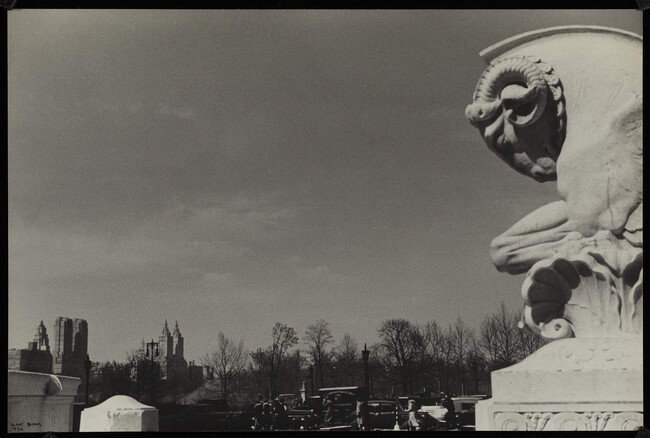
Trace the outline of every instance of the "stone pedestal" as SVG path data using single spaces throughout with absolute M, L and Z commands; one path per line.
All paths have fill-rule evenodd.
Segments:
M 94 407 L 85 409 L 81 415 L 80 432 L 133 431 L 158 431 L 158 410 L 153 407 L 145 405 L 128 396 L 120 395 L 110 398 L 101 404 Z
M 9 432 L 73 432 L 73 403 L 81 378 L 13 370 L 8 370 L 7 424 Z
M 476 410 L 476 430 L 556 431 L 561 430 L 635 430 L 643 425 L 643 393 L 642 342 L 641 337 L 620 337 L 616 338 L 572 338 L 555 341 L 545 346 L 518 364 L 492 373 L 493 398 L 478 403 Z

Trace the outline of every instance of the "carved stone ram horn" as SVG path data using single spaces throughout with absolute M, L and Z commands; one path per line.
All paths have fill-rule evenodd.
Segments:
M 544 111 L 547 98 L 547 83 L 545 79 L 545 73 L 538 63 L 536 59 L 520 55 L 502 59 L 486 69 L 477 84 L 473 97 L 473 103 L 466 107 L 466 117 L 475 126 L 491 120 L 503 106 L 506 111 L 505 115 L 507 119 L 513 126 L 522 127 L 529 125 L 537 121 Z M 506 93 L 502 93 L 506 87 L 516 84 L 516 88 L 509 87 Z M 521 107 L 525 109 L 522 115 Z

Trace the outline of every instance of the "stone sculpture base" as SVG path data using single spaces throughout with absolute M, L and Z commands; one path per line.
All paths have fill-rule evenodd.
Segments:
M 74 377 L 12 370 L 8 370 L 7 418 L 8 432 L 15 433 L 26 432 L 31 433 L 52 431 L 53 432 L 73 432 L 73 402 L 81 379 Z
M 84 409 L 81 414 L 80 432 L 94 432 L 135 431 L 139 432 L 148 431 L 158 431 L 158 411 L 155 407 L 147 406 L 128 396 L 118 395 L 112 397 L 95 407 Z
M 561 430 L 635 430 L 643 426 L 643 353 L 641 337 L 623 337 L 619 338 L 572 338 L 555 341 L 545 346 L 518 364 L 492 373 L 493 398 L 478 403 L 476 407 L 476 430 L 556 431 Z

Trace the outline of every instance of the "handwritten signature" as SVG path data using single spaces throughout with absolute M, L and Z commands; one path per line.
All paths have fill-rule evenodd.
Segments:
M 9 431 L 12 432 L 21 432 L 25 430 L 27 428 L 37 427 L 41 427 L 42 426 L 41 422 L 19 422 L 15 423 L 11 422 L 9 426 Z

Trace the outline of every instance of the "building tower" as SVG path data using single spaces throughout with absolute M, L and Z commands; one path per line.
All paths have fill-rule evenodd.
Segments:
M 43 323 L 42 319 L 39 326 L 38 326 L 36 334 L 33 342 L 28 343 L 28 350 L 37 350 L 41 351 L 50 352 L 49 338 L 47 334 L 47 330 Z
M 173 334 L 169 331 L 167 320 L 165 322 L 159 341 L 159 355 L 156 359 L 160 366 L 161 372 L 161 379 L 165 380 L 174 374 L 177 375 L 187 373 L 187 364 L 183 356 L 184 352 L 184 340 L 176 322 Z
M 173 335 L 173 346 L 174 356 L 177 358 L 183 359 L 184 351 L 184 340 L 181 334 L 178 326 L 178 322 L 176 321 L 174 330 Z
M 52 354 L 53 358 L 52 373 L 81 378 L 81 385 L 78 387 L 76 400 L 82 400 L 85 391 L 86 383 L 86 376 L 84 362 L 87 356 L 88 350 L 88 325 L 86 320 L 76 318 L 58 317 L 55 322 L 54 329 L 54 346 Z
M 54 358 L 53 373 L 84 378 L 85 374 L 84 361 L 86 359 L 88 343 L 88 326 L 86 320 L 80 319 L 74 319 L 63 317 L 58 317 L 55 322 L 54 329 L 54 350 L 52 354 Z
M 63 362 L 70 356 L 72 341 L 72 330 L 71 321 L 69 318 L 59 317 L 55 320 L 54 331 L 54 341 L 53 352 L 52 352 L 54 361 L 53 368 L 53 374 L 63 374 Z
M 27 371 L 42 373 L 52 373 L 53 358 L 50 349 L 47 331 L 42 321 L 41 321 L 33 341 L 28 343 L 28 349 L 8 349 L 8 369 Z
M 173 339 L 169 330 L 167 320 L 165 319 L 164 327 L 161 334 L 159 338 L 159 355 L 156 359 L 160 366 L 161 374 L 161 379 L 166 379 L 168 376 L 168 370 L 170 359 L 173 355 Z
M 159 351 L 160 355 L 159 357 L 163 358 L 167 358 L 171 355 L 173 355 L 173 344 L 171 334 L 169 330 L 167 320 L 165 320 L 164 326 L 161 334 L 159 338 Z

